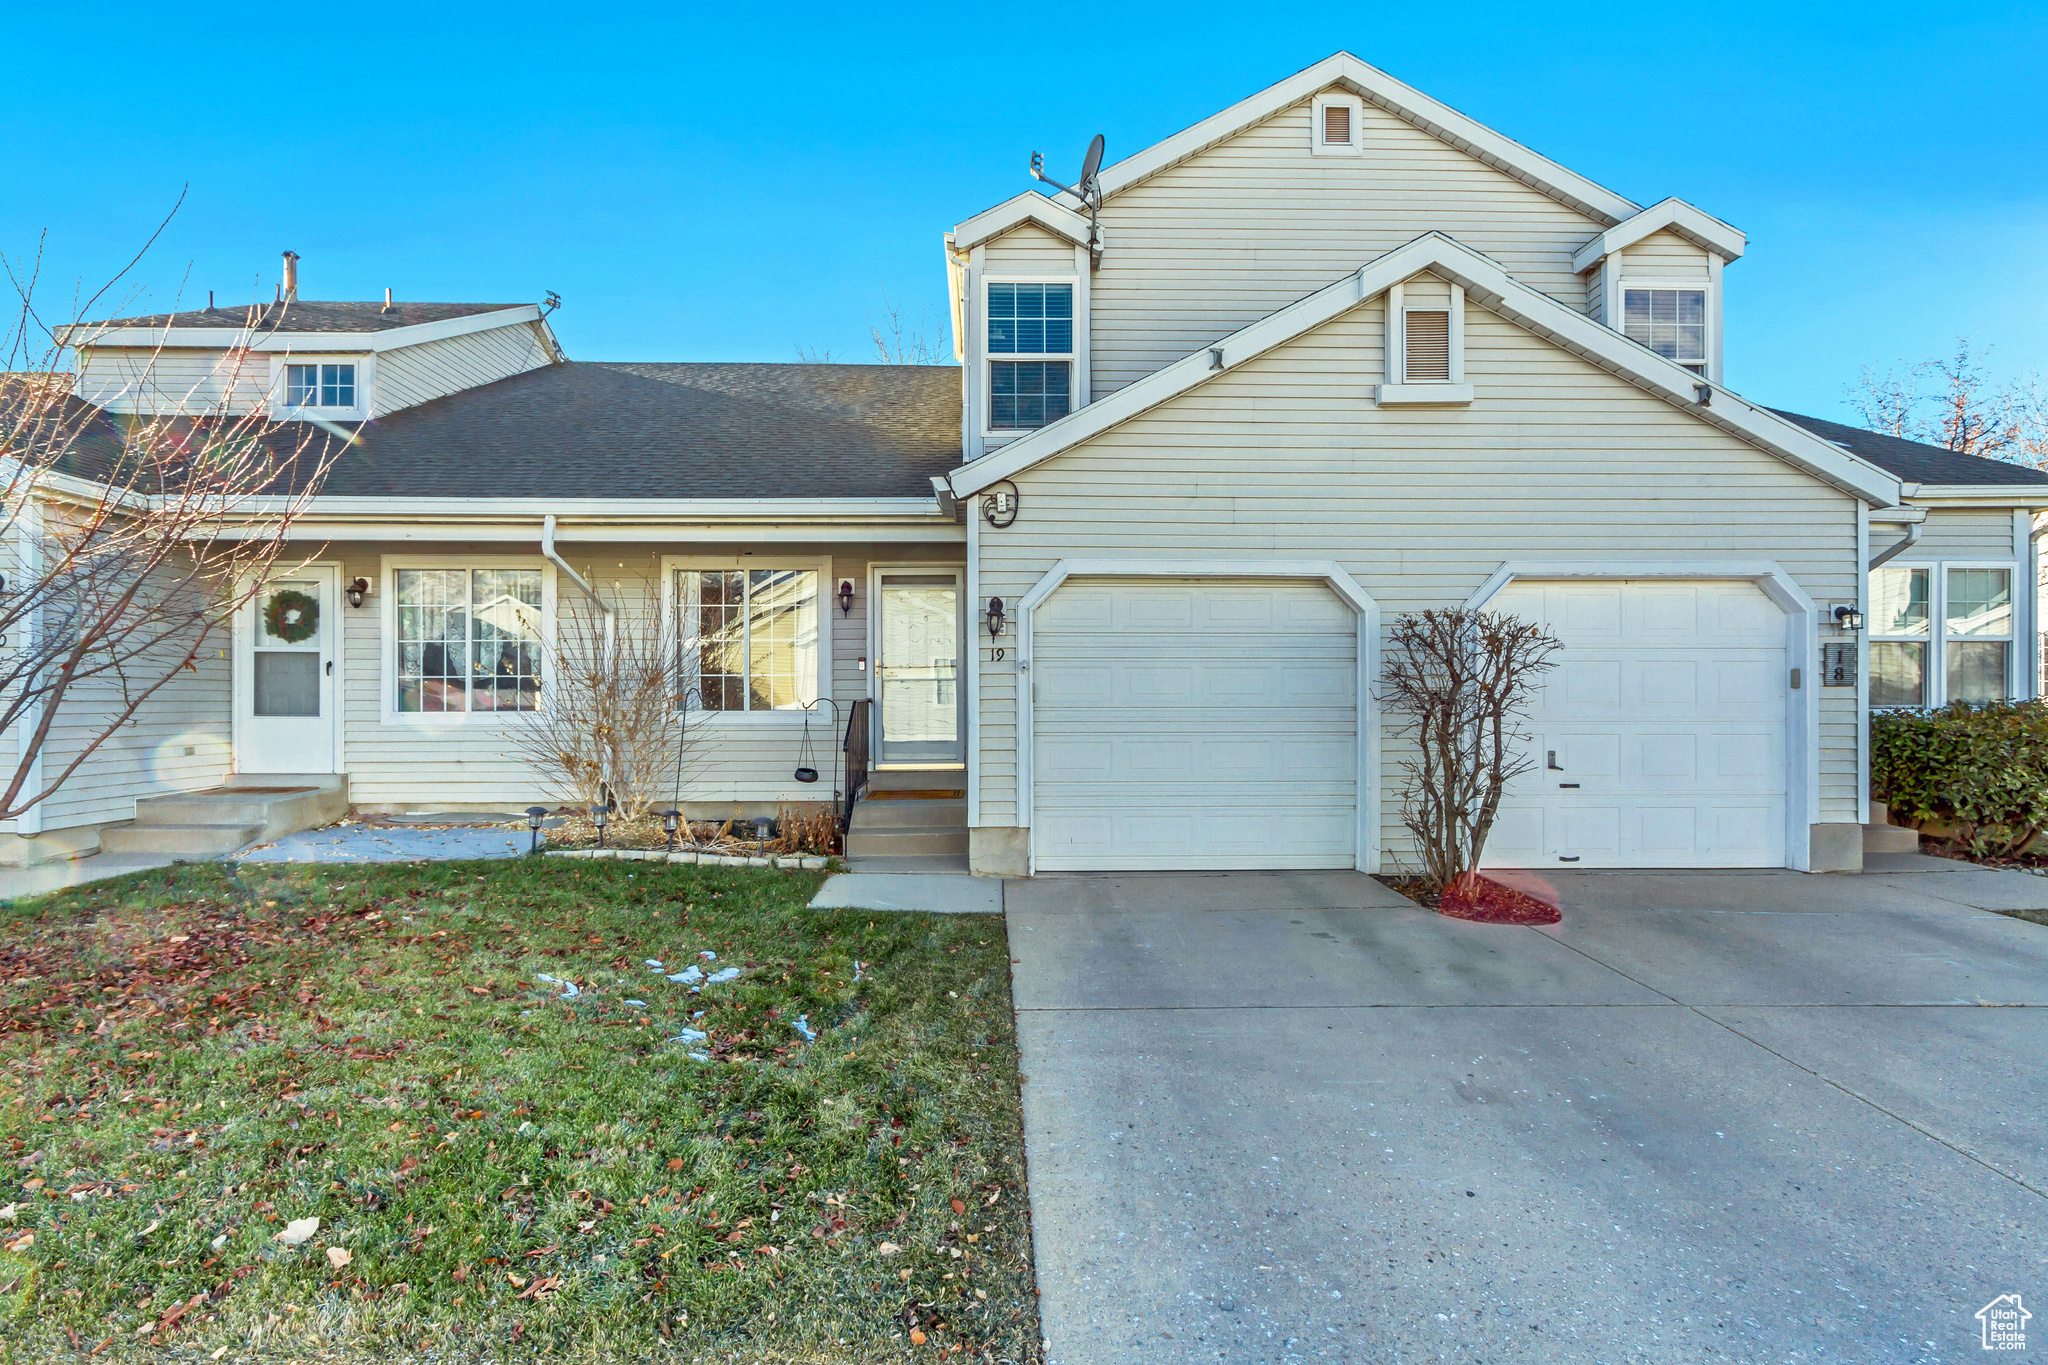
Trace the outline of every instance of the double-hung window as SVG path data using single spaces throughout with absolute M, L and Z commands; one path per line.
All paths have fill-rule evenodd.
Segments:
M 1934 706 L 1956 701 L 1985 702 L 2010 696 L 2014 637 L 2013 571 L 2011 567 L 1932 564 L 1882 566 L 1870 575 L 1870 704 L 1874 707 Z
M 1705 289 L 1625 287 L 1624 292 L 1624 334 L 1662 356 L 1704 376 L 1707 362 L 1707 298 Z
M 718 569 L 685 568 L 676 572 L 680 687 L 686 707 L 719 712 L 766 712 L 808 709 L 817 702 L 820 665 L 818 573 L 812 570 L 776 568 Z
M 542 574 L 539 569 L 475 568 L 401 568 L 395 571 L 396 685 L 395 708 L 399 713 L 442 713 L 532 711 L 538 707 L 542 678 Z
M 357 387 L 356 366 L 352 363 L 294 363 L 286 366 L 286 402 L 289 407 L 334 408 L 355 408 L 357 404 Z
M 1072 283 L 1020 282 L 991 282 L 987 287 L 987 341 L 989 357 L 989 428 L 997 432 L 1040 428 L 1070 413 L 1074 356 L 1074 287 Z

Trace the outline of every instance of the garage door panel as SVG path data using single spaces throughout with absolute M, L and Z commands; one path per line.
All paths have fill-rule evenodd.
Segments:
M 1665 866 L 1783 866 L 1787 802 L 1785 617 L 1753 584 L 1745 582 L 1516 583 L 1491 608 L 1542 622 L 1565 646 L 1531 708 L 1532 751 L 1539 765 L 1510 784 L 1484 860 L 1488 865 Z M 1557 771 L 1542 762 L 1555 752 Z
M 1322 584 L 1203 581 L 1069 584 L 1053 594 L 1034 616 L 1033 861 L 1042 869 L 1341 867 L 1355 866 L 1357 779 L 1356 617 Z M 1062 600 L 1078 589 L 1086 606 L 1067 610 Z

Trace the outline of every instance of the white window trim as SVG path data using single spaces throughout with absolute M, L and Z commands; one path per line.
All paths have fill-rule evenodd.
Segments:
M 1867 643 L 1923 643 L 1927 646 L 1925 706 L 1932 709 L 1948 704 L 1946 651 L 1949 640 L 1999 642 L 2008 645 L 2004 699 L 2022 698 L 2023 654 L 2021 595 L 2025 588 L 2025 563 L 2016 560 L 1974 559 L 1908 560 L 1900 557 L 1866 573 L 1866 582 L 1884 569 L 1927 569 L 1930 573 L 1929 599 L 1930 625 L 1925 635 L 1885 634 L 1872 628 L 1866 630 Z M 1948 576 L 1951 569 L 1991 569 L 2008 571 L 2012 616 L 2012 626 L 2004 636 L 1952 635 L 1948 629 Z
M 976 380 L 979 391 L 977 420 L 983 440 L 1007 441 L 1027 436 L 1043 428 L 995 428 L 992 424 L 992 367 L 995 362 L 1066 361 L 1069 365 L 1069 415 L 1086 404 L 1081 381 L 1086 294 L 1084 277 L 1072 274 L 984 272 L 977 285 L 979 310 L 975 339 L 979 355 Z M 1006 353 L 1000 356 L 988 351 L 988 286 L 999 283 L 1065 284 L 1073 287 L 1072 349 L 1064 353 Z
M 1388 381 L 1379 386 L 1374 397 L 1379 407 L 1431 406 L 1463 406 L 1473 401 L 1474 392 L 1466 377 L 1465 316 L 1465 288 L 1455 282 L 1449 285 L 1449 379 L 1409 381 L 1405 371 L 1407 298 L 1404 285 L 1392 285 L 1386 293 L 1385 332 L 1385 370 Z M 1434 303 L 1419 311 L 1440 311 Z
M 1628 274 L 1624 265 L 1615 288 L 1613 301 L 1607 305 L 1612 315 L 1611 328 L 1626 338 L 1626 291 L 1634 289 L 1652 290 L 1657 289 L 1701 291 L 1704 295 L 1706 321 L 1701 378 L 1713 383 L 1721 383 L 1719 287 L 1714 278 L 1637 277 Z M 1673 364 L 1689 369 L 1692 362 L 1672 360 Z
M 368 353 L 336 352 L 285 353 L 273 353 L 269 358 L 269 375 L 266 402 L 271 419 L 281 421 L 300 420 L 311 418 L 333 421 L 366 421 L 373 407 L 372 395 L 375 377 L 375 355 Z M 356 403 L 353 407 L 295 406 L 287 402 L 287 365 L 351 363 L 356 367 Z
M 836 586 L 830 557 L 819 559 L 749 555 L 701 556 L 667 556 L 660 558 L 662 626 L 674 649 L 681 650 L 681 639 L 676 590 L 676 573 L 685 570 L 728 570 L 751 569 L 808 571 L 816 573 L 818 653 L 817 697 L 832 698 L 832 623 L 838 604 L 831 594 Z M 809 708 L 755 711 L 689 711 L 689 724 L 693 727 L 801 726 L 806 718 L 817 719 L 822 712 L 829 716 L 830 708 L 814 705 Z
M 1342 156 L 1357 157 L 1363 155 L 1363 122 L 1364 100 L 1358 96 L 1336 92 L 1327 92 L 1313 99 L 1310 133 L 1310 154 L 1316 156 Z M 1324 140 L 1324 110 L 1332 106 L 1345 107 L 1351 111 L 1350 125 L 1351 137 L 1347 143 L 1329 143 Z
M 390 554 L 380 556 L 379 609 L 380 658 L 379 679 L 381 724 L 427 729 L 475 725 L 500 727 L 535 713 L 506 711 L 408 712 L 397 710 L 396 573 L 402 569 L 540 569 L 542 576 L 542 637 L 543 665 L 541 706 L 548 706 L 549 680 L 556 675 L 557 571 L 553 565 L 539 555 L 418 555 Z

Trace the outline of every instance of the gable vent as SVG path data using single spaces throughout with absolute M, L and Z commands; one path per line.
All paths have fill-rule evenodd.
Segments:
M 1405 348 L 1405 382 L 1446 381 L 1450 380 L 1450 313 L 1446 310 L 1409 310 L 1404 313 Z
M 1347 105 L 1334 103 L 1323 107 L 1323 139 L 1326 144 L 1347 145 L 1351 142 L 1351 108 Z

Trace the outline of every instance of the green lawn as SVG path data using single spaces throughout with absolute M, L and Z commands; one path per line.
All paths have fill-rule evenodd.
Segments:
M 1038 1356 L 1005 936 L 999 919 L 804 910 L 818 875 L 658 864 L 528 861 L 375 867 L 177 868 L 0 908 L 0 1361 L 95 1359 L 1030 1360 Z M 696 994 L 642 964 L 743 971 Z M 295 1249 L 276 1239 L 289 1222 L 318 1217 L 319 1230 Z

